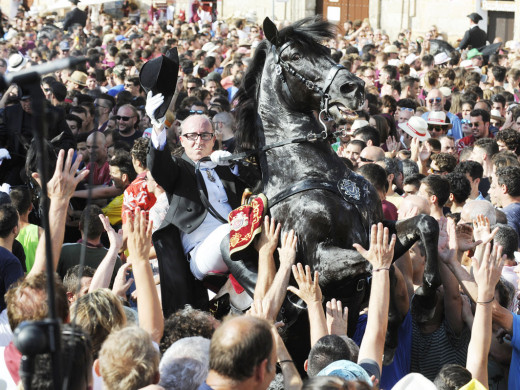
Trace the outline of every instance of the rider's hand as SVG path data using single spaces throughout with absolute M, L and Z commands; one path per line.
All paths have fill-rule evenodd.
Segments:
M 233 155 L 228 151 L 221 150 L 217 150 L 210 154 L 211 161 L 218 165 L 225 166 L 229 166 L 232 162 L 229 160 L 224 160 L 227 158 Z
M 146 114 L 150 117 L 152 125 L 157 128 L 160 128 L 164 124 L 166 117 L 158 118 L 155 117 L 155 111 L 163 104 L 164 100 L 164 96 L 160 93 L 153 95 L 152 91 L 149 91 L 147 95 L 147 99 L 145 107 Z

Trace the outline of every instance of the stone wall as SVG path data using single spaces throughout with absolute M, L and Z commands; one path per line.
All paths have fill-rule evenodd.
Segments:
M 244 17 L 247 15 L 256 15 L 257 22 L 261 23 L 266 16 L 272 18 L 273 14 L 273 2 L 274 4 L 274 15 L 276 20 L 281 21 L 285 20 L 294 21 L 307 16 L 311 16 L 315 14 L 316 0 L 289 0 L 286 2 L 280 2 L 276 0 L 223 0 L 217 3 L 219 15 L 220 18 L 227 19 L 232 19 L 236 17 Z M 177 9 L 183 9 L 187 10 L 189 6 L 189 0 L 177 0 Z
M 447 38 L 450 42 L 462 37 L 470 25 L 466 16 L 467 14 L 478 11 L 486 20 L 480 22 L 479 26 L 487 31 L 487 13 L 480 9 L 480 0 L 371 0 L 369 9 L 371 25 L 382 29 L 385 33 L 389 34 L 392 41 L 396 39 L 398 32 L 406 28 L 411 29 L 414 37 L 425 34 L 432 25 L 436 25 L 439 32 Z

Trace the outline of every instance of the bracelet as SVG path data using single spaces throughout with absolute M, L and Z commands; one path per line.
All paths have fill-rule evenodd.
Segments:
M 488 304 L 494 301 L 495 299 L 495 297 L 494 297 L 488 301 L 476 301 L 477 304 Z
M 294 364 L 293 360 L 282 360 L 277 362 L 278 364 L 287 363 L 292 363 Z
M 386 268 L 382 267 L 384 268 L 373 269 L 373 272 L 385 271 L 389 271 L 390 269 L 390 267 Z

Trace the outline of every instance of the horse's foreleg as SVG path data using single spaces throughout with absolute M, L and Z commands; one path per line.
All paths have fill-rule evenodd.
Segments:
M 416 241 L 420 240 L 425 250 L 425 267 L 423 277 L 423 284 L 416 292 L 416 296 L 413 302 L 413 314 L 419 322 L 432 317 L 434 313 L 434 309 L 436 305 L 436 289 L 440 286 L 441 282 L 438 266 L 438 254 L 437 250 L 439 230 L 437 221 L 432 217 L 422 214 L 412 218 L 394 223 L 385 221 L 385 226 L 389 227 L 391 233 L 395 233 L 397 237 L 396 248 L 394 255 L 394 259 L 400 258 Z
M 369 274 L 368 262 L 355 250 L 350 250 L 342 248 L 329 246 L 322 243 L 317 245 L 315 253 L 314 269 L 319 271 L 320 277 L 319 281 L 322 292 L 326 300 L 334 298 L 341 301 L 343 305 L 349 308 L 348 317 L 348 333 L 351 338 L 354 334 L 357 324 L 359 313 L 366 301 L 368 289 L 368 283 L 367 278 Z

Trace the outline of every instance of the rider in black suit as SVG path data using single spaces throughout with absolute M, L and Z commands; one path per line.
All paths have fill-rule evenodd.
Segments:
M 152 236 L 159 263 L 163 309 L 165 317 L 187 304 L 203 309 L 207 308 L 208 298 L 206 290 L 200 281 L 196 279 L 190 270 L 190 264 L 186 258 L 183 237 L 193 232 L 203 224 L 207 224 L 211 218 L 199 195 L 195 170 L 195 163 L 202 158 L 208 156 L 212 153 L 215 140 L 214 134 L 210 140 L 204 140 L 199 136 L 193 141 L 187 140 L 186 133 L 213 133 L 212 123 L 206 116 L 194 115 L 184 121 L 182 128 L 181 142 L 186 152 L 180 157 L 173 157 L 167 145 L 160 141 L 162 136 L 165 141 L 165 130 L 155 126 L 147 164 L 156 182 L 166 191 L 170 204 L 167 214 L 161 226 Z M 241 195 L 246 185 L 226 166 L 215 166 L 211 181 L 217 184 L 221 183 L 227 197 L 227 202 L 232 210 L 240 205 Z M 202 185 L 205 195 L 209 198 L 206 183 L 202 180 Z M 219 243 L 213 247 L 220 253 Z M 163 144 L 165 149 L 159 151 Z M 211 226 L 215 226 L 214 220 Z
M 467 48 L 480 48 L 486 45 L 487 39 L 487 33 L 483 30 L 478 27 L 478 22 L 483 19 L 478 13 L 472 13 L 467 16 L 470 20 L 470 28 L 466 32 L 457 50 L 463 50 Z
M 70 11 L 66 13 L 63 24 L 63 30 L 67 31 L 75 24 L 79 24 L 83 27 L 85 27 L 87 19 L 87 13 L 77 8 L 77 4 L 79 3 L 79 0 L 68 0 L 73 4 L 73 8 Z

